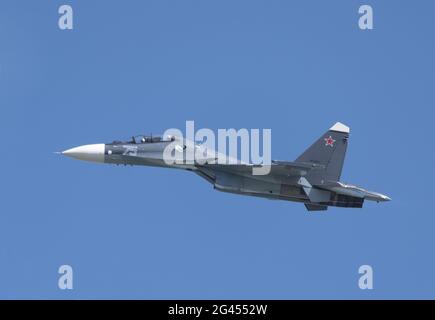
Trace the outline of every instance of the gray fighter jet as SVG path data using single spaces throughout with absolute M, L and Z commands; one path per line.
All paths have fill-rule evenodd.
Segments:
M 163 153 L 168 144 L 173 143 L 176 138 L 172 136 L 165 137 L 153 136 L 135 136 L 129 141 L 116 141 L 106 144 L 94 144 L 80 146 L 61 152 L 66 156 L 82 160 L 121 165 L 138 165 L 177 168 L 192 171 L 212 184 L 216 190 L 233 193 L 275 199 L 302 202 L 309 211 L 316 211 L 327 210 L 328 206 L 362 208 L 365 199 L 380 202 L 391 200 L 388 196 L 352 185 L 339 182 L 343 165 L 349 137 L 350 128 L 339 122 L 334 125 L 294 161 L 272 161 L 269 174 L 265 175 L 254 175 L 252 169 L 254 165 L 241 163 L 235 164 L 220 164 L 216 162 L 215 158 L 192 164 L 167 164 L 163 158 Z M 186 148 L 185 140 L 180 139 L 176 149 L 183 153 Z

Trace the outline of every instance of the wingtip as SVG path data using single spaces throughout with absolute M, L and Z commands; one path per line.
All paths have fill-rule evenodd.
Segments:
M 341 122 L 337 122 L 329 129 L 332 131 L 334 131 L 346 133 L 350 133 L 350 128 L 342 123 Z

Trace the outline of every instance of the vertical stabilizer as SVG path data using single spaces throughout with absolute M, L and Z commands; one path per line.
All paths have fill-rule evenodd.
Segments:
M 322 173 L 322 180 L 328 181 L 339 181 L 341 174 L 346 152 L 350 129 L 349 127 L 339 122 L 337 122 L 324 134 L 296 159 L 296 162 L 313 163 L 326 167 Z

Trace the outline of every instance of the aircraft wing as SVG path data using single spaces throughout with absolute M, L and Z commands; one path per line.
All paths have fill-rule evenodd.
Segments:
M 273 177 L 298 177 L 306 175 L 308 171 L 315 169 L 322 169 L 325 167 L 310 163 L 300 163 L 285 161 L 279 161 L 273 160 L 270 169 L 269 175 Z M 203 165 L 195 165 L 199 170 L 204 169 L 214 171 L 219 171 L 238 175 L 247 176 L 251 176 L 255 177 L 253 174 L 253 168 L 260 168 L 261 166 L 249 164 L 205 164 Z M 260 175 L 256 177 L 261 177 Z

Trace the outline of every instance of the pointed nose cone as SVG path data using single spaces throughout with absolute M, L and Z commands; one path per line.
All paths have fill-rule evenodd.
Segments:
M 392 201 L 392 200 L 389 196 L 383 195 L 384 202 L 385 201 Z
M 69 149 L 62 152 L 63 155 L 73 158 L 86 161 L 100 162 L 104 162 L 105 145 L 103 144 L 92 144 L 90 145 L 85 145 Z

